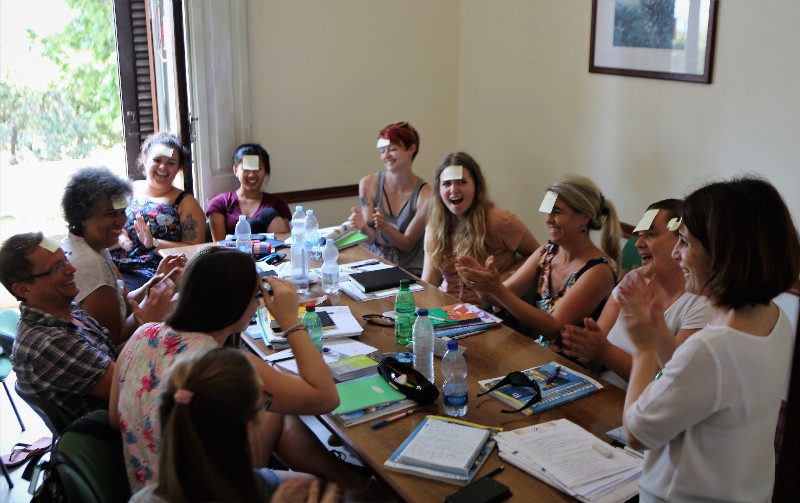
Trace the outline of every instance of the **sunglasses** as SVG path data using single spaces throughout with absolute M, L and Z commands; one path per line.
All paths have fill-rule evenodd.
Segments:
M 394 319 L 384 316 L 380 314 L 366 314 L 361 316 L 365 322 L 381 326 L 388 327 L 394 327 L 395 323 Z
M 483 396 L 504 386 L 509 385 L 513 387 L 520 387 L 531 388 L 534 390 L 534 394 L 526 404 L 514 410 L 509 410 L 503 409 L 500 413 L 511 413 L 520 412 L 532 406 L 541 401 L 541 391 L 537 382 L 526 375 L 522 372 L 518 371 L 512 371 L 495 384 L 489 389 L 481 393 L 477 394 L 477 398 Z

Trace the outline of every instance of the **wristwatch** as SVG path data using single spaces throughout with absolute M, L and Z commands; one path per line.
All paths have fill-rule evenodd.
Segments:
M 156 249 L 158 249 L 160 246 L 160 242 L 157 238 L 153 238 L 153 242 L 152 247 Z

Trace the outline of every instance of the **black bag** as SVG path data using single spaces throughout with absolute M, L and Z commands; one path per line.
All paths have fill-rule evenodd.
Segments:
M 378 373 L 391 385 L 406 396 L 421 405 L 426 405 L 435 401 L 439 396 L 439 391 L 437 387 L 426 379 L 425 376 L 406 363 L 402 363 L 393 357 L 387 356 L 382 360 L 378 366 Z M 404 384 L 396 380 L 402 375 L 406 375 L 406 383 Z

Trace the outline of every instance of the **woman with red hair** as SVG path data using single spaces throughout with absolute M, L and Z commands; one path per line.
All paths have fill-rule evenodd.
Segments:
M 359 181 L 359 193 L 360 211 L 353 206 L 349 221 L 367 235 L 371 251 L 418 276 L 422 273 L 423 255 L 423 236 L 427 222 L 428 208 L 431 198 L 431 187 L 413 172 L 412 164 L 419 150 L 419 134 L 408 122 L 400 122 L 387 126 L 379 132 L 377 145 L 385 170 L 365 176 Z

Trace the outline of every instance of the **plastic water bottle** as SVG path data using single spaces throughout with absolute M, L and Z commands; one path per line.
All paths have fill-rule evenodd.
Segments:
M 306 241 L 309 257 L 311 260 L 320 260 L 321 256 L 319 233 L 319 223 L 312 209 L 310 209 L 306 212 L 306 216 L 304 222 L 304 236 Z
M 235 241 L 235 245 L 237 249 L 252 256 L 253 252 L 253 246 L 251 238 L 251 229 L 250 225 L 247 221 L 245 215 L 239 215 L 238 221 L 236 224 L 234 233 Z
M 309 271 L 308 258 L 306 244 L 300 231 L 293 229 L 292 233 L 294 240 L 291 246 L 291 280 L 295 285 L 297 293 L 303 294 L 308 292 L 309 288 Z
M 322 253 L 323 262 L 322 271 L 322 288 L 325 293 L 335 293 L 339 291 L 339 268 L 337 262 L 339 255 L 338 249 L 336 247 L 333 239 L 326 239 L 326 243 Z
M 311 303 L 306 305 L 306 311 L 302 319 L 302 321 L 312 341 L 321 352 L 323 348 L 321 340 L 323 333 L 323 329 L 319 315 L 316 313 L 315 304 Z
M 303 206 L 297 205 L 291 219 L 291 232 L 293 237 L 296 231 L 299 231 L 303 236 L 305 233 L 305 222 L 306 214 L 303 210 Z
M 423 374 L 431 383 L 435 383 L 435 378 L 433 361 L 434 353 L 434 340 L 432 323 L 428 315 L 428 309 L 422 308 L 417 310 L 417 319 L 413 326 L 413 368 Z
M 449 340 L 447 343 L 447 350 L 442 360 L 443 394 L 444 411 L 446 415 L 454 417 L 465 417 L 468 407 L 467 364 L 462 352 L 458 351 L 458 340 Z
M 416 307 L 413 295 L 409 288 L 409 281 L 406 279 L 400 279 L 400 289 L 395 300 L 395 335 L 396 343 L 404 346 L 412 341 L 412 329 L 414 321 L 414 315 Z

